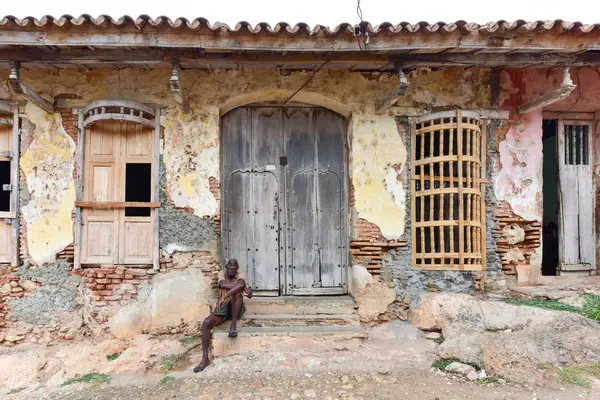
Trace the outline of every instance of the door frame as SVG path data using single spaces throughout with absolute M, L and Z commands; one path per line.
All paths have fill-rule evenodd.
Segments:
M 83 222 L 85 171 L 86 133 L 86 127 L 103 120 L 122 120 L 141 124 L 154 129 L 153 141 L 152 174 L 152 201 L 147 204 L 152 208 L 153 218 L 153 233 L 152 266 L 157 272 L 160 268 L 159 247 L 159 218 L 160 196 L 160 138 L 161 130 L 160 119 L 163 107 L 155 105 L 148 105 L 132 101 L 118 100 L 100 100 L 92 102 L 85 108 L 73 108 L 78 116 L 78 136 L 76 154 L 76 207 L 74 263 L 73 269 L 77 270 L 82 268 Z M 106 112 L 107 109 L 113 109 L 115 112 Z M 122 208 L 126 202 L 117 206 Z
M 567 270 L 563 270 L 564 258 L 563 204 L 560 175 L 561 161 L 564 149 L 561 149 L 561 135 L 564 134 L 564 125 L 579 126 L 588 126 L 589 138 L 588 148 L 589 152 L 589 164 L 592 171 L 591 179 L 592 191 L 592 220 L 593 250 L 592 265 L 590 270 L 590 274 L 597 270 L 596 259 L 596 182 L 594 178 L 595 156 L 595 144 L 594 125 L 593 120 L 583 120 L 561 119 L 560 117 L 556 119 L 556 138 L 558 178 L 557 180 L 558 200 L 558 237 L 559 237 L 557 274 L 562 275 L 569 272 Z M 581 270 L 576 272 L 585 272 L 585 270 Z
M 280 183 L 278 195 L 280 207 L 279 224 L 283 232 L 279 237 L 280 245 L 286 249 L 283 254 L 279 254 L 281 268 L 279 268 L 279 293 L 266 293 L 265 296 L 306 296 L 329 295 L 343 295 L 349 292 L 348 277 L 350 257 L 350 237 L 349 233 L 351 218 L 349 211 L 349 153 L 350 145 L 349 141 L 350 118 L 334 110 L 318 105 L 294 102 L 289 104 L 280 104 L 266 101 L 239 105 L 220 114 L 219 123 L 220 194 L 221 246 L 224 262 L 227 252 L 223 238 L 224 232 L 223 214 L 226 209 L 226 180 L 224 164 L 223 128 L 222 119 L 228 113 L 240 108 L 277 108 L 281 109 L 298 108 L 326 109 L 339 115 L 344 120 L 343 135 L 343 166 L 342 187 L 345 194 L 342 200 L 342 213 L 343 219 L 341 228 L 344 241 L 342 247 L 342 286 L 338 288 L 327 287 L 323 288 L 308 288 L 294 289 L 292 285 L 293 281 L 289 247 L 291 243 L 290 220 L 290 212 L 287 193 L 291 190 L 287 187 L 287 173 L 285 169 Z
M 11 198 L 10 203 L 11 207 L 9 212 L 4 212 L 0 213 L 0 224 L 7 224 L 10 219 L 11 231 L 11 264 L 16 267 L 20 265 L 20 208 L 19 204 L 20 198 L 19 196 L 20 188 L 20 125 L 19 108 L 17 103 L 7 102 L 0 102 L 0 112 L 7 114 L 12 114 L 12 118 L 0 118 L 2 125 L 12 126 L 11 142 L 11 146 L 9 158 L 11 159 Z

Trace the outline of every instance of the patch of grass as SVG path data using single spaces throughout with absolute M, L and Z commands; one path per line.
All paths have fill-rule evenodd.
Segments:
M 489 376 L 479 380 L 478 379 L 476 383 L 482 385 L 501 385 L 506 383 L 506 380 L 505 380 L 501 378 L 490 376 Z
M 595 364 L 587 365 L 582 365 L 563 367 L 558 367 L 558 371 L 562 383 L 566 383 L 587 388 L 591 388 L 591 382 L 589 378 L 594 377 L 592 378 L 600 379 L 600 363 Z
M 181 344 L 186 345 L 192 344 L 199 340 L 199 336 L 193 335 L 195 336 L 188 336 L 181 339 L 180 342 Z
M 113 361 L 117 359 L 123 352 L 123 351 L 108 355 L 107 356 L 107 360 L 109 361 Z
M 18 393 L 26 389 L 25 387 L 19 387 L 17 388 L 11 389 L 7 394 L 9 395 Z
M 559 300 L 549 299 L 528 299 L 506 298 L 505 301 L 511 304 L 525 306 L 529 306 L 559 311 L 566 311 L 576 313 L 600 322 L 600 295 L 587 294 L 583 296 L 584 300 L 584 304 L 583 308 L 576 307 L 561 303 Z
M 444 337 L 440 335 L 440 337 L 436 338 L 438 339 L 431 340 L 435 343 L 439 345 L 443 343 L 445 340 L 445 338 Z
M 76 383 L 110 383 L 111 377 L 108 375 L 100 373 L 90 373 L 80 376 L 79 374 L 72 378 L 70 378 L 61 384 L 61 386 L 67 386 Z
M 160 363 L 161 365 L 160 369 L 165 375 L 174 369 L 183 367 L 184 354 L 173 354 L 163 358 Z
M 451 364 L 455 362 L 458 362 L 464 364 L 469 365 L 473 367 L 477 370 L 481 370 L 481 366 L 475 363 L 467 362 L 461 360 L 457 358 L 448 358 L 444 359 L 439 359 L 433 362 L 431 366 L 436 369 L 440 370 L 441 371 L 445 371 L 446 367 Z
M 159 382 L 159 385 L 161 385 L 173 380 L 175 380 L 175 378 L 169 375 L 165 375 Z

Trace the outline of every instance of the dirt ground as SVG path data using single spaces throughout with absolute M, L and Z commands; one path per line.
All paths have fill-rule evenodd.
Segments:
M 600 399 L 600 387 L 596 383 L 589 389 L 571 385 L 562 385 L 557 376 L 549 376 L 547 380 L 529 388 L 509 383 L 496 385 L 468 382 L 465 378 L 432 370 L 431 365 L 436 358 L 434 342 L 425 338 L 423 333 L 409 324 L 398 321 L 372 329 L 369 338 L 358 351 L 333 351 L 325 353 L 307 353 L 300 351 L 289 353 L 259 353 L 217 358 L 210 367 L 198 375 L 190 371 L 200 358 L 200 348 L 196 345 L 189 348 L 184 357 L 169 365 L 168 372 L 161 368 L 161 362 L 157 362 L 143 372 L 124 371 L 110 375 L 110 383 L 79 383 L 66 386 L 39 386 L 8 395 L 8 399 L 41 399 L 45 400 L 72 399 L 90 400 L 117 399 L 165 399 L 370 399 L 423 399 L 427 400 L 474 399 Z
M 462 382 L 453 377 L 429 371 L 411 369 L 409 364 L 394 372 L 339 374 L 333 372 L 301 373 L 294 371 L 273 374 L 260 372 L 240 376 L 235 373 L 222 375 L 214 378 L 201 376 L 177 379 L 162 384 L 158 383 L 142 385 L 99 388 L 72 388 L 43 396 L 44 399 L 112 400 L 113 399 L 130 400 L 146 399 L 151 400 L 186 399 L 316 399 L 392 399 L 447 400 L 454 399 L 574 399 L 599 399 L 598 394 L 580 388 L 570 387 L 551 389 L 537 389 L 509 386 L 489 387 L 472 383 Z

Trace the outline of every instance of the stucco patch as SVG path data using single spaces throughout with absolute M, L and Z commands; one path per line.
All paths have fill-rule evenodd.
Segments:
M 528 221 L 540 221 L 542 217 L 541 196 L 542 190 L 542 114 L 540 109 L 524 116 L 518 125 L 511 127 L 507 133 L 505 139 L 499 145 L 501 169 L 495 180 L 495 193 L 498 200 L 502 200 L 509 203 L 513 212 Z
M 193 208 L 195 216 L 214 216 L 218 209 L 218 202 L 210 190 L 209 177 L 219 177 L 219 158 L 218 131 L 219 111 L 216 107 L 206 110 L 197 110 L 192 107 L 191 113 L 187 115 L 182 114 L 175 110 L 169 111 L 164 119 L 165 132 L 165 144 L 164 161 L 166 166 L 169 197 L 171 198 L 176 207 Z
M 353 123 L 353 134 L 352 153 L 354 170 L 352 176 L 354 188 L 355 206 L 358 216 L 376 224 L 386 238 L 391 239 L 399 238 L 404 232 L 405 210 L 405 198 L 404 189 L 398 175 L 405 164 L 407 155 L 406 148 L 398 131 L 396 121 L 391 116 L 355 116 Z
M 73 177 L 75 144 L 71 137 L 64 130 L 60 114 L 47 114 L 30 103 L 25 108 L 26 116 L 35 126 L 35 135 L 33 141 L 20 160 L 30 197 L 29 201 L 22 209 L 22 214 L 26 222 L 28 247 L 31 258 L 39 265 L 54 261 L 57 253 L 73 242 L 73 224 L 71 215 L 74 207 L 75 197 L 75 189 Z

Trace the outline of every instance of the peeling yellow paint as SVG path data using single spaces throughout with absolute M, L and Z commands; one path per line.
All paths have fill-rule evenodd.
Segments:
M 352 176 L 355 194 L 355 207 L 359 217 L 377 225 L 385 237 L 389 239 L 399 238 L 404 232 L 406 212 L 404 190 L 402 184 L 398 179 L 398 166 L 403 167 L 406 162 L 407 152 L 403 141 L 399 134 L 394 118 L 387 116 L 355 117 L 353 125 L 354 138 L 352 147 L 353 165 L 353 172 Z
M 34 140 L 20 160 L 30 196 L 30 201 L 22 209 L 23 216 L 26 222 L 28 247 L 30 256 L 37 264 L 41 264 L 54 261 L 56 254 L 73 242 L 73 223 L 71 217 L 75 200 L 75 190 L 73 177 L 75 143 L 62 127 L 62 121 L 59 114 L 46 114 L 35 106 L 28 104 L 25 109 L 25 115 L 35 126 L 36 131 Z
M 22 76 L 37 93 L 75 94 L 86 101 L 105 99 L 118 99 L 160 104 L 166 107 L 166 113 L 161 118 L 163 133 L 162 159 L 165 165 L 167 194 L 176 207 L 193 209 L 196 216 L 216 216 L 219 209 L 217 200 L 210 190 L 209 177 L 220 179 L 220 115 L 226 110 L 256 101 L 281 101 L 302 87 L 312 75 L 312 71 L 297 71 L 285 76 L 273 69 L 251 69 L 220 71 L 182 70 L 180 77 L 185 85 L 190 102 L 190 111 L 186 115 L 181 113 L 168 88 L 169 68 L 147 70 L 131 68 L 117 70 L 100 69 L 84 72 L 64 69 L 50 74 L 43 67 L 23 71 Z M 357 73 L 335 70 L 320 70 L 292 100 L 329 108 L 347 117 L 351 123 L 352 136 L 349 145 L 350 174 L 355 190 L 355 215 L 378 225 L 385 237 L 396 238 L 403 235 L 406 215 L 405 188 L 399 176 L 407 162 L 406 148 L 391 112 L 381 115 L 374 115 L 375 103 L 395 88 L 398 79 L 392 73 Z M 72 176 L 74 145 L 61 126 L 59 115 L 47 115 L 29 105 L 25 113 L 39 128 L 31 149 L 22 157 L 27 169 L 26 177 L 33 199 L 24 209 L 28 227 L 33 232 L 29 239 L 32 251 L 39 260 L 49 260 L 63 247 L 72 241 L 72 225 L 67 215 L 72 204 L 74 182 Z M 489 70 L 448 68 L 443 70 L 411 75 L 409 90 L 397 103 L 401 106 L 484 108 L 490 105 Z M 0 86 L 0 97 L 4 96 L 4 89 Z M 9 75 L 5 69 L 0 74 Z

